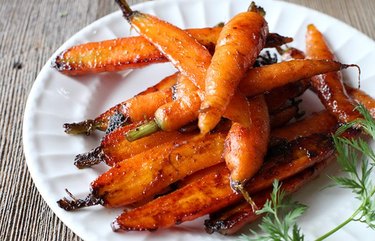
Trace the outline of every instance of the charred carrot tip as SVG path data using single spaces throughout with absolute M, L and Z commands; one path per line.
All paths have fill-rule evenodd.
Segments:
M 94 131 L 96 128 L 96 124 L 98 124 L 93 120 L 89 119 L 78 123 L 67 123 L 63 124 L 63 126 L 65 133 L 75 135 L 79 134 L 83 134 L 90 135 L 92 131 Z
M 90 194 L 84 199 L 78 199 L 71 194 L 66 188 L 65 190 L 69 197 L 70 198 L 67 198 L 65 197 L 57 201 L 58 206 L 66 211 L 72 211 L 83 207 L 87 207 L 96 205 L 104 203 L 103 202 L 101 198 L 98 198 L 93 195 L 94 194 Z
M 129 5 L 126 1 L 127 0 L 115 0 L 115 1 L 119 6 L 121 10 L 123 13 L 124 17 L 128 20 L 132 17 L 132 14 L 133 16 L 135 12 L 131 9 Z
M 118 220 L 114 220 L 111 224 L 112 231 L 114 232 L 118 232 L 121 228 L 117 221 Z
M 68 64 L 70 63 L 65 62 L 63 57 L 66 50 L 62 52 L 53 59 L 51 63 L 51 67 L 57 69 L 58 71 L 71 70 L 72 70 L 72 67 Z
M 261 7 L 256 5 L 254 1 L 252 1 L 248 9 L 248 12 L 254 12 L 259 14 L 264 17 L 266 14 L 265 10 Z
M 98 147 L 86 153 L 80 154 L 75 157 L 75 161 L 74 164 L 77 168 L 81 169 L 93 166 L 94 165 L 98 164 L 103 161 L 104 155 L 103 151 L 101 147 Z

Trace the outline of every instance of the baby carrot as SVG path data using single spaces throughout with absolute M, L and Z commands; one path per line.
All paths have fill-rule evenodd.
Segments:
M 261 11 L 252 3 L 248 12 L 244 12 L 236 15 L 224 26 L 219 36 L 211 63 L 208 68 L 205 80 L 205 96 L 200 108 L 200 112 L 198 121 L 198 125 L 202 133 L 207 133 L 214 128 L 221 118 L 241 79 L 249 67 L 253 65 L 257 57 L 265 44 L 266 37 L 268 33 L 268 25 L 262 15 L 265 13 Z
M 136 11 L 131 10 L 131 9 L 125 0 L 116 0 L 122 11 L 126 19 L 136 31 L 155 46 L 165 57 L 169 59 L 176 68 L 184 75 L 189 77 L 193 81 L 196 86 L 204 86 L 204 80 L 206 73 L 206 71 L 211 61 L 211 55 L 208 50 L 189 34 L 183 30 L 173 25 L 154 16 Z
M 136 36 L 103 41 L 99 42 L 91 42 L 75 46 L 65 50 L 57 56 L 51 63 L 52 67 L 65 74 L 70 75 L 80 75 L 92 73 L 109 72 L 118 71 L 133 68 L 140 68 L 150 64 L 157 63 L 167 62 L 168 60 L 156 47 L 142 36 Z M 215 44 L 222 27 L 216 27 L 212 28 L 192 29 L 185 30 L 199 42 L 212 52 L 214 52 Z M 287 38 L 283 38 L 279 41 L 285 42 L 290 40 Z M 275 39 L 274 35 L 270 40 Z
M 172 100 L 172 87 L 176 82 L 178 74 L 176 73 L 165 78 L 155 85 L 138 94 L 134 97 L 117 104 L 98 116 L 94 119 L 89 119 L 76 123 L 64 123 L 65 132 L 69 134 L 84 134 L 88 135 L 92 132 L 96 130 L 106 131 L 108 127 L 110 120 L 113 115 L 120 115 L 124 121 L 128 123 L 142 121 L 153 117 L 155 110 L 164 104 Z
M 257 173 L 263 163 L 263 160 L 267 150 L 270 132 L 270 125 L 267 105 L 263 95 L 259 95 L 247 101 L 243 102 L 239 104 L 231 102 L 230 104 L 236 104 L 237 110 L 239 110 L 245 118 L 231 118 L 232 122 L 232 126 L 226 138 L 223 155 L 227 166 L 230 171 L 230 182 L 231 186 L 235 191 L 243 193 L 245 198 L 251 203 L 253 203 L 244 190 L 244 184 Z
M 361 116 L 358 112 L 354 110 L 354 106 L 352 100 L 346 94 L 342 81 L 342 77 L 340 72 L 332 72 L 322 75 L 316 76 L 311 79 L 311 84 L 313 89 L 317 94 L 326 109 L 330 112 L 340 121 L 344 123 L 349 122 L 361 117 Z M 318 59 L 335 60 L 335 57 L 329 48 L 322 34 L 314 25 L 310 24 L 307 28 L 306 39 L 306 50 L 307 58 L 314 59 Z

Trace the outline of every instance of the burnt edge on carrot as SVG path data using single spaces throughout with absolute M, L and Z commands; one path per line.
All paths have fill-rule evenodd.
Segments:
M 85 207 L 93 206 L 101 204 L 100 205 L 104 204 L 102 199 L 97 197 L 93 194 L 89 194 L 85 199 L 78 199 L 71 193 L 66 189 L 65 188 L 66 194 L 67 192 L 69 198 L 65 197 L 57 201 L 58 206 L 66 211 L 71 211 L 84 207 Z

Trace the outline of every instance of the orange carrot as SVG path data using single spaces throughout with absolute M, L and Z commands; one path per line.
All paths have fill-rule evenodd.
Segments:
M 332 72 L 322 75 L 316 76 L 311 79 L 311 83 L 314 91 L 316 92 L 326 109 L 330 112 L 340 121 L 344 123 L 349 122 L 362 117 L 358 112 L 354 110 L 354 106 L 352 101 L 346 94 L 342 81 L 342 77 L 340 72 Z M 314 25 L 310 24 L 307 28 L 306 41 L 306 49 L 307 57 L 311 59 L 318 59 L 335 60 L 335 57 L 329 48 L 322 34 Z
M 289 141 L 298 138 L 298 137 L 311 135 L 313 133 L 333 133 L 337 126 L 337 120 L 327 111 L 320 111 L 322 112 L 315 113 L 310 116 L 306 118 L 290 124 L 276 129 L 272 131 L 272 139 L 274 140 L 281 139 L 285 139 Z
M 246 106 L 236 105 L 238 110 L 240 110 L 245 118 L 230 118 L 233 121 L 232 126 L 225 141 L 225 145 L 223 155 L 228 168 L 230 171 L 230 182 L 233 189 L 238 192 L 243 192 L 244 185 L 249 179 L 253 177 L 260 168 L 267 150 L 270 132 L 269 116 L 266 102 L 263 95 L 259 95 L 245 102 Z M 231 104 L 237 104 L 232 101 Z
M 373 98 L 361 90 L 356 88 L 351 87 L 347 85 L 345 85 L 345 89 L 346 89 L 350 97 L 355 101 L 365 106 L 365 108 L 369 111 L 373 118 L 375 118 L 375 102 L 374 98 Z
M 142 36 L 127 37 L 97 42 L 90 42 L 71 47 L 60 53 L 51 63 L 52 67 L 65 74 L 70 75 L 80 75 L 94 73 L 119 71 L 131 68 L 140 68 L 152 64 L 165 62 L 169 60 L 152 44 Z M 202 28 L 190 29 L 184 30 L 212 53 L 214 52 L 216 42 L 222 27 L 215 27 L 213 28 Z M 267 35 L 267 47 L 276 47 L 292 41 L 291 38 L 281 36 L 275 33 Z
M 210 219 L 204 221 L 205 229 L 208 233 L 218 232 L 225 235 L 231 235 L 236 233 L 247 224 L 252 223 L 263 215 L 257 215 L 251 206 L 245 201 L 244 201 L 234 206 L 229 206 L 210 215 Z M 297 191 L 305 184 L 311 181 L 319 175 L 332 160 L 334 158 L 328 158 L 301 172 L 287 179 L 282 182 L 281 189 L 288 195 Z M 263 207 L 265 203 L 270 196 L 272 189 L 265 189 L 253 195 L 253 200 L 258 207 Z
M 52 62 L 52 66 L 64 74 L 73 75 L 79 75 L 91 73 L 108 72 L 118 71 L 133 68 L 140 68 L 153 63 L 160 63 L 168 61 L 168 60 L 156 47 L 143 37 L 139 36 L 135 37 L 131 37 L 108 40 L 100 42 L 93 42 L 75 46 L 68 49 L 59 54 Z M 202 44 L 212 51 L 214 50 L 217 38 L 222 28 L 220 27 L 213 28 L 193 29 L 185 30 Z
M 294 118 L 298 118 L 302 116 L 303 115 L 303 111 L 301 114 L 299 111 L 298 102 L 294 103 L 292 103 L 292 104 L 276 112 L 275 112 L 271 115 L 270 116 L 270 126 L 273 128 L 277 128 L 283 126 L 287 123 Z
M 306 79 L 318 74 L 339 70 L 348 66 L 333 61 L 317 60 L 293 60 L 289 61 L 250 69 L 247 73 L 245 77 L 241 82 L 239 88 L 243 94 L 250 96 L 254 96 L 299 80 Z M 175 130 L 193 121 L 197 118 L 199 108 L 203 94 L 202 91 L 197 89 L 189 94 L 188 92 L 178 101 L 172 101 L 160 107 L 155 113 L 155 120 L 161 129 L 168 131 Z M 274 74 L 276 73 L 283 73 L 281 74 Z
M 64 123 L 65 132 L 69 134 L 81 134 L 83 133 L 87 135 L 96 130 L 104 131 L 108 128 L 111 117 L 116 114 L 121 116 L 123 120 L 128 123 L 141 121 L 152 118 L 154 115 L 155 110 L 164 104 L 172 100 L 173 91 L 172 90 L 173 85 L 175 84 L 179 74 L 175 73 L 165 78 L 155 85 L 138 94 L 134 97 L 124 101 L 112 107 L 94 119 L 90 119 L 76 123 Z
M 267 23 L 253 2 L 248 11 L 236 15 L 224 26 L 219 36 L 211 63 L 208 68 L 205 80 L 205 96 L 201 105 L 198 123 L 199 128 L 203 134 L 207 133 L 214 128 L 221 118 L 240 81 L 249 67 L 253 65 L 257 57 L 265 44 L 266 37 L 268 33 L 268 25 Z
M 167 228 L 185 221 L 188 221 L 212 212 L 219 210 L 224 207 L 235 203 L 241 200 L 242 196 L 234 192 L 229 186 L 229 171 L 224 167 L 221 169 L 215 169 L 210 173 L 195 181 L 167 195 L 157 198 L 146 204 L 131 210 L 126 211 L 119 216 L 113 224 L 114 231 L 120 229 L 125 231 L 148 230 L 155 230 L 159 228 Z M 246 190 L 251 194 L 270 187 L 275 179 L 283 180 L 296 174 L 326 159 L 334 154 L 334 149 L 332 141 L 329 137 L 321 135 L 315 135 L 308 138 L 299 139 L 289 144 L 287 155 L 283 152 L 282 154 L 273 156 L 262 168 L 248 184 Z
M 154 16 L 136 11 L 131 10 L 129 6 L 125 0 L 116 0 L 120 7 L 126 19 L 136 31 L 155 46 L 165 57 L 169 59 L 176 68 L 184 75 L 189 77 L 193 81 L 196 86 L 204 86 L 204 80 L 206 73 L 206 71 L 211 61 L 211 55 L 208 50 L 189 34 L 183 30 Z

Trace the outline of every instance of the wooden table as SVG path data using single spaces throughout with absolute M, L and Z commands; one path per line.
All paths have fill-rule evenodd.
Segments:
M 1 75 L 0 96 L 0 211 L 0 240 L 82 240 L 69 230 L 53 213 L 43 200 L 34 185 L 27 168 L 22 146 L 22 125 L 24 108 L 28 94 L 38 73 L 55 50 L 71 36 L 89 23 L 118 9 L 114 1 L 94 0 L 59 0 L 31 0 L 27 1 L 19 0 L 0 0 L 0 71 Z M 349 24 L 375 39 L 375 1 L 371 0 L 288 0 L 326 13 Z M 128 1 L 133 4 L 144 0 Z

